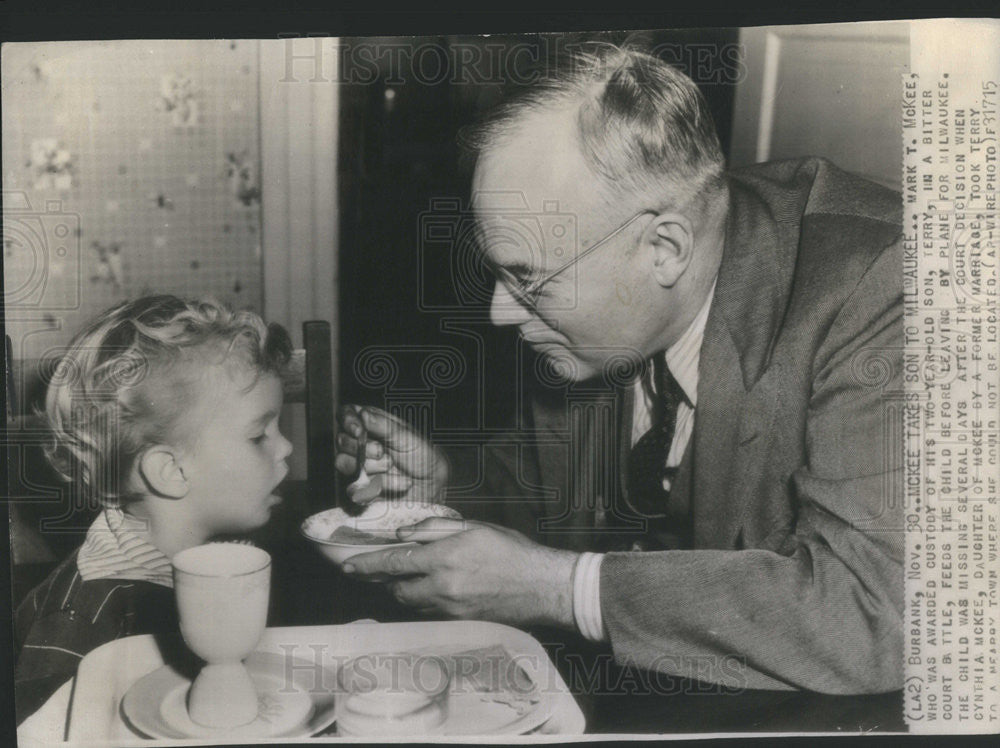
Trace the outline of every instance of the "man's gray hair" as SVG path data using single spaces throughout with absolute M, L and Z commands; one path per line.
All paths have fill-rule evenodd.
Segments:
M 655 202 L 644 207 L 662 209 L 687 207 L 694 199 L 708 196 L 724 185 L 724 159 L 710 111 L 701 92 L 691 79 L 662 60 L 635 48 L 601 43 L 579 48 L 570 54 L 546 64 L 536 83 L 507 97 L 478 124 L 462 134 L 462 141 L 479 155 L 518 133 L 528 114 L 575 107 L 581 150 L 589 166 L 605 182 L 602 186 L 608 201 L 617 201 L 627 192 Z

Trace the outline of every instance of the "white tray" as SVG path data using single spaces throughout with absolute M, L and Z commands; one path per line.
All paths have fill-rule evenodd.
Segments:
M 413 651 L 449 653 L 501 643 L 539 686 L 543 700 L 547 700 L 552 716 L 538 732 L 550 734 L 582 734 L 585 727 L 584 717 L 561 677 L 537 640 L 520 630 L 499 624 L 475 621 L 451 621 L 447 622 L 377 623 L 355 623 L 337 626 L 268 628 L 257 649 L 315 659 L 317 652 L 329 662 L 334 658 L 344 658 L 372 652 Z M 94 650 L 81 661 L 71 697 L 67 734 L 71 745 L 101 746 L 162 745 L 217 745 L 219 740 L 152 741 L 139 737 L 122 718 L 120 708 L 121 699 L 133 683 L 164 664 L 164 653 L 153 636 L 136 636 L 116 640 Z M 429 736 L 420 739 L 439 742 L 470 741 L 469 737 Z M 339 742 L 337 737 L 310 738 L 310 742 Z M 281 738 L 260 743 L 282 743 Z M 517 736 L 506 735 L 503 741 L 508 742 Z

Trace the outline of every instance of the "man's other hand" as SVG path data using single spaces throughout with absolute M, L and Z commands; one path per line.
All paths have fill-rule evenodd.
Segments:
M 488 620 L 520 626 L 545 625 L 573 628 L 573 575 L 577 553 L 540 546 L 518 532 L 492 524 L 443 518 L 429 518 L 409 528 L 399 528 L 399 539 L 419 542 L 419 546 L 362 554 L 352 557 L 344 567 L 345 572 L 361 578 L 385 579 L 397 600 L 426 614 L 443 614 L 451 618 Z

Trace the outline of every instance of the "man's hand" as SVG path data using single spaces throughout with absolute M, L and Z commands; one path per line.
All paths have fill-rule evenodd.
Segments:
M 381 492 L 356 492 L 350 497 L 358 503 L 366 503 L 380 496 L 417 502 L 443 503 L 448 476 L 448 465 L 443 455 L 401 420 L 378 408 L 345 405 L 339 409 L 340 431 L 337 436 L 337 452 L 335 464 L 340 472 L 349 476 L 358 473 L 357 456 L 360 437 L 367 432 L 366 454 L 363 467 L 369 478 L 377 478 L 381 483 Z
M 420 546 L 361 554 L 350 558 L 343 571 L 362 578 L 389 578 L 389 586 L 397 600 L 422 612 L 442 614 L 455 618 L 488 620 L 516 625 L 550 625 L 571 629 L 575 627 L 573 612 L 573 572 L 577 557 L 576 553 L 548 548 L 533 542 L 518 532 L 491 524 L 443 518 L 430 518 L 410 528 L 401 528 L 397 534 L 402 539 L 420 542 Z

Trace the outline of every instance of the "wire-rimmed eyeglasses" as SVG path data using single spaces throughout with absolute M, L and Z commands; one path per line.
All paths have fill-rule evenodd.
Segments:
M 553 279 L 614 238 L 642 216 L 653 211 L 644 210 L 635 214 L 622 224 L 579 253 L 574 257 L 538 279 L 520 278 L 505 267 L 486 261 L 496 277 L 505 287 L 512 297 L 519 303 L 528 308 L 534 308 L 537 304 L 539 294 L 542 288 Z

